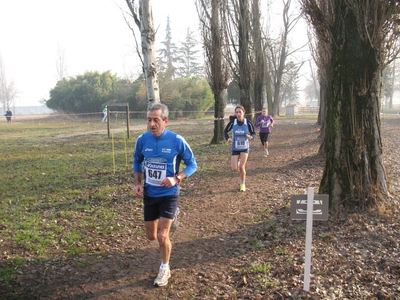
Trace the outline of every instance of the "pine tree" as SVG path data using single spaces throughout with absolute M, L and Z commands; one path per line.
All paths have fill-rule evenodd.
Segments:
M 157 51 L 158 55 L 159 54 L 157 58 L 157 62 L 159 73 L 163 75 L 165 79 L 175 79 L 176 66 L 175 68 L 176 59 L 177 47 L 172 41 L 172 35 L 169 16 L 168 15 L 167 20 L 166 33 L 165 40 L 160 43 L 165 46 Z
M 193 77 L 195 76 L 204 77 L 204 69 L 202 65 L 199 61 L 199 55 L 200 49 L 198 49 L 199 42 L 195 39 L 193 31 L 192 31 L 188 27 L 185 39 L 178 51 L 179 56 L 177 58 L 178 63 L 177 73 L 179 77 Z

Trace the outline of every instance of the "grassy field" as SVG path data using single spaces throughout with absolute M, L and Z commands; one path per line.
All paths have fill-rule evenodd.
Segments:
M 0 261 L 0 282 L 11 282 L 14 278 L 13 273 L 14 267 L 23 264 L 28 260 L 42 260 L 86 253 L 88 246 L 96 243 L 97 236 L 115 234 L 126 228 L 119 209 L 118 202 L 130 201 L 135 197 L 131 187 L 133 180 L 131 173 L 132 157 L 136 137 L 145 130 L 146 120 L 132 120 L 131 125 L 130 138 L 128 140 L 124 122 L 111 122 L 111 137 L 108 139 L 106 124 L 95 119 L 61 118 L 46 118 L 16 119 L 10 127 L 0 123 L 0 166 L 2 171 L 0 175 L 0 234 L 0 244 L 4 260 Z M 219 147 L 222 156 L 226 154 L 226 147 L 208 145 L 211 137 L 213 123 L 208 121 L 200 121 L 208 130 L 193 132 L 190 126 L 181 126 L 178 121 L 168 127 L 183 134 L 196 151 L 201 150 L 206 158 L 208 147 L 213 157 Z M 213 171 L 199 168 L 198 173 Z M 136 205 L 141 209 L 141 202 L 137 200 Z M 100 246 L 95 251 L 102 251 Z
M 113 139 L 107 138 L 107 133 L 89 133 L 93 130 L 101 130 L 97 123 L 94 127 L 91 122 L 73 120 L 73 122 L 52 123 L 40 122 L 26 124 L 20 123 L 15 123 L 11 126 L 1 127 L 1 185 L 0 189 L 1 199 L 0 215 L 2 222 L 2 243 L 14 243 L 16 247 L 21 247 L 38 257 L 47 256 L 49 252 L 49 246 L 58 243 L 60 235 L 65 235 L 66 247 L 67 252 L 79 252 L 79 246 L 72 242 L 80 239 L 77 228 L 69 228 L 57 221 L 60 217 L 68 220 L 80 218 L 83 223 L 88 223 L 95 227 L 102 226 L 103 221 L 112 217 L 113 212 L 105 206 L 107 195 L 117 192 L 116 184 L 118 180 L 116 174 L 127 173 L 130 168 L 133 140 L 125 140 L 123 132 L 115 135 Z M 96 218 L 91 217 L 93 209 L 87 200 L 95 200 L 102 204 L 96 207 Z

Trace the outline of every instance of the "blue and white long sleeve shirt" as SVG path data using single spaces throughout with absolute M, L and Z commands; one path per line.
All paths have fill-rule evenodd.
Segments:
M 133 171 L 136 172 L 144 173 L 144 186 L 149 197 L 158 197 L 174 195 L 178 186 L 169 187 L 161 186 L 161 182 L 167 177 L 172 177 L 179 173 L 179 167 L 182 160 L 186 167 L 182 170 L 188 178 L 197 170 L 197 163 L 193 153 L 189 145 L 182 136 L 166 129 L 161 135 L 156 137 L 150 132 L 144 133 L 137 138 L 134 155 Z

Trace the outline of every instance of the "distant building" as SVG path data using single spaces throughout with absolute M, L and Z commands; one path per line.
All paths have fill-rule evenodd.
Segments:
M 292 104 L 287 105 L 286 108 L 286 115 L 297 115 L 298 113 L 298 108 L 297 104 L 292 103 Z

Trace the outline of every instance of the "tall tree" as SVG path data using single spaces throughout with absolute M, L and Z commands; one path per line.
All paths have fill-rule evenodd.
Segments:
M 260 0 L 253 0 L 251 9 L 253 10 L 251 15 L 252 19 L 252 26 L 253 30 L 251 31 L 253 36 L 254 46 L 254 58 L 255 62 L 254 71 L 254 108 L 256 112 L 260 112 L 264 105 L 264 98 L 265 100 L 264 91 L 265 70 L 264 63 L 265 61 L 263 45 L 261 25 L 260 21 L 261 19 L 260 4 Z
M 388 188 L 383 159 L 380 116 L 381 71 L 385 65 L 397 55 L 399 49 L 396 28 L 399 12 L 399 1 L 391 1 L 371 0 L 367 1 L 353 0 L 332 0 L 328 2 L 328 8 L 325 12 L 321 7 L 321 3 L 327 3 L 322 0 L 301 0 L 303 8 L 315 30 L 320 32 L 322 36 L 329 34 L 330 59 L 327 75 L 327 113 L 325 138 L 326 148 L 326 162 L 323 176 L 320 187 L 320 192 L 329 194 L 331 205 L 335 206 L 341 204 L 348 207 L 370 207 L 384 204 L 388 198 Z
M 176 59 L 178 48 L 172 40 L 172 33 L 170 25 L 170 20 L 168 15 L 167 19 L 166 34 L 165 39 L 161 43 L 164 47 L 157 51 L 159 55 L 157 58 L 157 63 L 159 70 L 160 74 L 162 73 L 164 78 L 167 80 L 171 80 L 175 78 L 176 67 L 175 66 L 177 59 Z
M 250 29 L 251 31 L 249 4 L 248 0 L 229 0 L 230 4 L 229 9 L 225 10 L 225 18 L 224 22 L 227 26 L 226 35 L 227 42 L 229 45 L 228 52 L 230 67 L 234 77 L 240 89 L 240 102 L 244 107 L 247 113 L 252 113 L 254 107 L 251 95 L 251 85 L 253 78 L 252 59 L 253 55 L 252 48 L 253 50 Z
M 290 61 L 286 65 L 285 69 L 283 73 L 281 87 L 281 92 L 279 98 L 281 99 L 285 106 L 293 102 L 298 103 L 299 97 L 298 80 L 299 82 L 299 71 L 303 64 L 296 64 Z
M 283 0 L 283 10 L 282 15 L 283 25 L 282 32 L 280 35 L 279 42 L 274 42 L 271 40 L 267 40 L 267 54 L 269 70 L 271 74 L 271 78 L 270 82 L 272 85 L 271 91 L 273 92 L 273 107 L 271 113 L 273 115 L 279 114 L 279 108 L 283 99 L 281 98 L 282 92 L 282 80 L 285 75 L 285 71 L 289 70 L 288 66 L 294 66 L 295 68 L 291 70 L 299 69 L 296 64 L 289 64 L 288 59 L 298 50 L 290 50 L 288 39 L 289 39 L 289 35 L 301 18 L 301 14 L 293 14 L 291 6 L 291 0 Z
M 157 68 L 155 54 L 155 30 L 154 28 L 152 11 L 151 0 L 139 0 L 139 13 L 137 13 L 137 7 L 135 7 L 135 0 L 126 0 L 129 9 L 132 17 L 136 25 L 139 27 L 141 36 L 141 49 L 142 57 L 139 55 L 142 60 L 143 72 L 145 76 L 148 105 L 160 102 L 159 88 Z M 130 23 L 127 19 L 127 23 L 136 39 L 135 31 L 133 27 L 129 25 Z
M 227 103 L 227 90 L 229 74 L 229 70 L 226 58 L 226 53 L 227 49 L 224 43 L 223 26 L 221 16 L 226 8 L 226 0 L 196 0 L 196 6 L 201 25 L 202 35 L 206 58 L 206 70 L 208 81 L 214 95 L 214 134 L 211 143 L 214 144 L 225 142 L 223 131 L 225 126 L 224 121 L 225 108 Z
M 383 100 L 382 107 L 387 108 L 392 108 L 393 106 L 393 102 L 394 90 L 396 74 L 396 60 L 394 60 L 390 65 L 383 70 L 382 78 L 383 86 Z
M 57 47 L 56 66 L 56 70 L 57 74 L 56 77 L 57 83 L 60 79 L 61 80 L 67 76 L 66 56 L 65 55 L 65 48 L 58 44 Z
M 0 55 L 0 101 L 4 109 L 4 111 L 9 110 L 11 110 L 15 105 L 15 100 L 17 96 L 18 92 L 18 91 L 15 86 L 13 80 L 8 80 L 6 75 L 5 68 L 4 64 L 3 63 L 2 57 Z
M 180 77 L 192 77 L 197 76 L 204 77 L 204 70 L 202 66 L 199 62 L 199 56 L 200 49 L 198 49 L 199 42 L 195 39 L 193 31 L 192 32 L 189 27 L 186 34 L 185 39 L 182 43 L 181 47 L 178 48 L 178 58 L 177 56 L 178 65 L 177 72 Z
M 251 113 L 254 107 L 251 95 L 251 83 L 252 79 L 251 64 L 251 54 L 249 46 L 250 42 L 250 18 L 249 5 L 248 0 L 239 0 L 238 12 L 239 12 L 238 32 L 239 44 L 238 50 L 239 72 L 239 81 L 238 81 L 241 93 L 241 103 L 244 107 L 247 113 Z
M 332 43 L 331 35 L 328 28 L 322 28 L 308 33 L 310 42 L 309 44 L 312 56 L 313 59 L 317 67 L 318 80 L 319 86 L 319 94 L 318 98 L 319 108 L 317 123 L 321 125 L 320 136 L 321 143 L 320 152 L 325 153 L 327 150 L 325 140 L 327 108 L 327 102 L 328 76 L 331 57 L 331 51 L 330 46 Z M 332 16 L 331 8 L 330 2 L 326 1 L 321 3 L 320 1 L 319 8 L 326 17 Z M 305 17 L 307 17 L 306 13 Z

